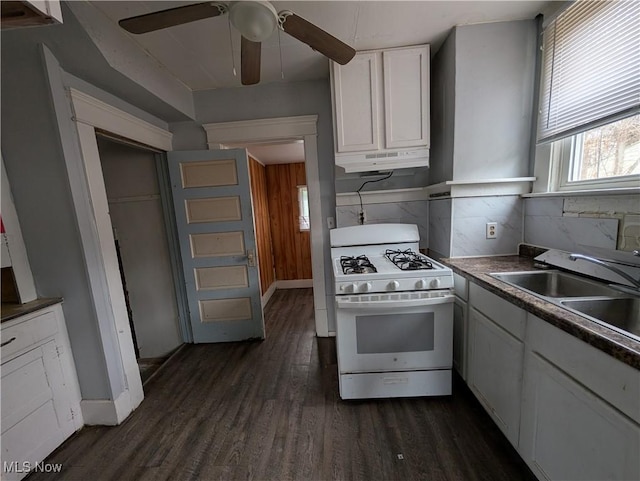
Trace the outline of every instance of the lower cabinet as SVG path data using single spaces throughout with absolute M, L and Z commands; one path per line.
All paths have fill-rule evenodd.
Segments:
M 528 352 L 526 362 L 526 376 L 519 451 L 538 479 L 565 480 L 640 480 L 640 431 L 638 426 L 536 353 Z
M 525 311 L 475 284 L 470 282 L 468 312 L 467 383 L 474 394 L 537 477 L 541 480 L 640 480 L 640 371 L 608 355 L 592 346 Z
M 498 325 L 472 307 L 469 313 L 469 338 L 468 385 L 510 442 L 517 447 L 519 434 L 522 376 L 524 348 L 523 342 L 514 337 Z
M 30 468 L 43 461 L 50 453 L 83 424 L 80 408 L 80 393 L 61 308 L 58 304 L 4 323 L 2 327 L 2 377 L 1 381 L 2 467 L 2 480 L 17 480 L 27 475 Z
M 539 479 L 566 480 L 640 480 L 640 376 L 640 372 L 530 314 L 527 319 L 527 328 L 523 398 L 519 451 L 522 457 Z

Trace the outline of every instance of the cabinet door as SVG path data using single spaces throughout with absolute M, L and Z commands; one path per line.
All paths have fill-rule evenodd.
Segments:
M 528 350 L 526 357 L 526 371 L 519 450 L 521 455 L 539 479 L 583 480 L 588 479 L 625 480 L 640 479 L 640 463 L 637 456 L 640 451 L 640 427 L 535 353 Z
M 390 149 L 408 147 L 429 146 L 429 61 L 429 46 L 422 46 L 412 48 L 383 51 L 384 102 L 385 116 L 385 148 Z
M 467 316 L 467 303 L 456 296 L 454 303 L 454 323 L 453 346 L 453 365 L 462 378 L 466 380 L 467 376 L 466 360 L 467 344 L 468 321 Z
M 344 66 L 333 63 L 333 72 L 335 117 L 337 152 L 371 151 L 379 149 L 379 125 L 377 100 L 379 95 L 378 90 L 378 73 L 377 65 L 378 53 L 362 53 L 356 55 L 353 60 Z
M 519 432 L 521 391 L 522 381 L 524 344 L 506 331 L 471 307 L 469 311 L 469 339 L 468 382 L 469 386 L 490 415 L 512 444 L 517 447 Z

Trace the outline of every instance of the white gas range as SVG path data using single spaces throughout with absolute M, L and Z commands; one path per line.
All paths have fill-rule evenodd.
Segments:
M 418 252 L 419 236 L 417 226 L 410 224 L 371 224 L 330 230 L 331 248 L 336 296 L 336 336 L 341 398 L 346 399 L 440 395 L 451 394 L 452 343 L 453 337 L 453 275 L 450 269 Z

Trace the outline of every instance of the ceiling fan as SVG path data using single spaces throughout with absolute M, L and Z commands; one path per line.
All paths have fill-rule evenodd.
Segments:
M 278 13 L 270 2 L 258 0 L 243 0 L 228 3 L 207 2 L 178 7 L 120 20 L 119 25 L 130 33 L 141 34 L 229 13 L 230 23 L 241 32 L 241 79 L 243 86 L 259 83 L 260 76 L 261 42 L 269 38 L 276 28 L 280 28 L 290 35 L 308 45 L 313 49 L 342 65 L 347 64 L 355 55 L 354 49 L 308 21 L 288 10 L 284 10 Z

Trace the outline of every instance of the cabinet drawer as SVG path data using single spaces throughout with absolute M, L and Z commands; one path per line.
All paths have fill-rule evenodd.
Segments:
M 520 340 L 524 340 L 526 323 L 526 312 L 498 296 L 480 287 L 472 281 L 469 286 L 470 305 L 477 310 L 486 316 L 501 327 Z
M 1 338 L 3 345 L 1 348 L 1 358 L 3 363 L 11 359 L 15 354 L 36 346 L 46 339 L 55 335 L 57 331 L 57 325 L 55 312 L 51 310 L 42 313 L 36 316 L 19 323 L 1 329 Z
M 527 323 L 527 342 L 528 348 L 549 362 L 563 371 L 592 392 L 601 397 L 637 423 L 640 423 L 640 371 L 628 365 L 621 362 L 575 337 L 557 328 L 529 313 Z

